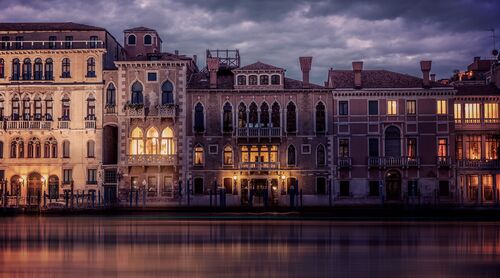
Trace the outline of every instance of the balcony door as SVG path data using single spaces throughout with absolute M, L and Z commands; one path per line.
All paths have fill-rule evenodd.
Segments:
M 401 155 L 401 136 L 399 128 L 398 128 L 394 126 L 391 126 L 386 129 L 385 134 L 385 156 L 388 157 L 400 157 Z

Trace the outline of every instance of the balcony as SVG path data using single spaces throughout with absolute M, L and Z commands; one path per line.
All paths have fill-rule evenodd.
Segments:
M 175 118 L 176 114 L 176 107 L 174 104 L 171 104 L 167 105 L 160 105 L 156 106 L 153 110 L 149 111 L 148 116 L 154 116 L 162 118 Z
M 135 118 L 144 118 L 145 116 L 145 108 L 143 104 L 127 104 L 125 107 L 126 113 L 128 117 Z
M 400 157 L 369 157 L 368 160 L 368 166 L 371 168 L 388 168 L 392 167 L 403 168 L 420 167 L 420 161 L 419 157 L 412 157 L 402 156 Z
M 40 120 L 42 121 L 30 120 L 19 120 L 15 121 L 11 120 L 7 120 L 2 123 L 2 128 L 8 130 L 50 130 L 52 127 L 52 121 Z
M 150 154 L 144 154 L 140 155 L 128 155 L 128 157 L 127 162 L 129 166 L 169 166 L 176 165 L 176 155 L 170 155 Z
M 279 162 L 240 162 L 239 167 L 240 169 L 247 170 L 275 170 L 279 169 Z
M 85 129 L 95 129 L 96 127 L 96 117 L 92 115 L 84 118 Z
M 58 129 L 70 129 L 70 120 L 63 120 L 60 118 L 59 117 L 58 125 Z
M 106 105 L 104 111 L 105 114 L 114 114 L 118 113 L 116 111 L 116 106 L 114 105 Z
M 264 137 L 281 137 L 281 128 L 279 127 L 246 127 L 244 128 L 238 128 L 237 131 L 237 137 L 257 138 Z
M 352 160 L 351 157 L 338 157 L 337 160 L 337 164 L 338 168 L 350 168 L 352 164 Z
M 441 157 L 437 157 L 437 163 L 438 167 L 450 167 L 451 165 L 451 158 L 448 156 L 439 156 Z
M 2 41 L 1 44 L 0 51 L 19 50 L 41 50 L 45 49 L 49 50 L 56 49 L 93 49 L 104 48 L 104 44 L 103 41 L 95 40 L 90 40 L 86 41 Z
M 461 159 L 457 160 L 457 166 L 458 168 L 479 169 L 500 169 L 500 160 L 498 159 Z

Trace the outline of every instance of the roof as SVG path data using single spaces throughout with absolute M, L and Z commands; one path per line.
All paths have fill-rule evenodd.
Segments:
M 394 72 L 386 70 L 364 70 L 361 72 L 362 82 L 362 88 L 417 88 L 422 87 L 423 79 L 409 75 Z M 329 81 L 333 81 L 333 88 L 343 89 L 344 88 L 354 88 L 354 72 L 351 70 L 329 70 Z M 447 86 L 437 82 L 431 82 L 431 87 L 447 87 Z
M 0 31 L 106 31 L 106 29 L 99 27 L 83 24 L 71 22 L 47 22 L 43 23 L 36 22 L 38 23 L 30 22 L 21 22 L 19 23 L 0 23 Z
M 173 61 L 186 61 L 191 60 L 193 59 L 185 55 L 181 55 L 165 52 L 161 52 L 163 53 L 149 53 L 146 55 L 136 56 L 132 57 L 128 57 L 123 61 L 152 61 L 161 60 L 166 61 L 164 60 Z
M 487 84 L 489 85 L 465 85 L 457 86 L 456 88 L 457 92 L 456 96 L 500 96 L 500 89 L 496 87 L 496 86 L 492 84 Z
M 258 70 L 283 70 L 283 68 L 276 67 L 268 64 L 263 63 L 259 61 L 257 62 L 234 70 L 237 71 Z
M 495 62 L 495 60 L 476 60 L 468 66 L 468 71 L 489 71 L 493 62 Z
M 156 32 L 156 30 L 146 27 L 142 26 L 138 27 L 136 27 L 124 30 L 126 32 L 142 31 L 149 32 Z

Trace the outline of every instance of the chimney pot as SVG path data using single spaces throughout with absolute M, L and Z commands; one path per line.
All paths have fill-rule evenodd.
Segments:
M 423 87 L 425 88 L 429 88 L 430 86 L 430 80 L 429 76 L 431 69 L 432 61 L 428 60 L 426 61 L 422 61 L 420 62 L 421 68 L 423 75 Z
M 354 73 L 354 88 L 357 89 L 361 89 L 362 87 L 362 75 L 363 65 L 363 61 L 353 61 L 352 64 L 353 69 Z
M 311 68 L 312 61 L 312 57 L 299 57 L 299 61 L 302 73 L 303 81 L 304 85 L 309 85 L 309 75 Z

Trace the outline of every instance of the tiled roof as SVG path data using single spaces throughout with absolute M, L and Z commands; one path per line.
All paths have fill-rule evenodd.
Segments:
M 193 59 L 184 55 L 178 55 L 171 53 L 163 52 L 165 53 L 159 53 L 149 54 L 145 56 L 144 55 L 142 56 L 128 57 L 127 56 L 126 61 L 151 61 L 159 60 L 178 61 L 182 61 L 189 60 Z
M 126 32 L 141 31 L 145 31 L 147 32 L 152 31 L 156 31 L 156 30 L 142 26 L 138 27 L 137 27 L 124 30 Z
M 457 86 L 456 88 L 458 97 L 459 96 L 483 96 L 481 95 L 488 96 L 500 96 L 500 89 L 495 86 L 495 85 L 490 84 L 488 85 L 467 85 Z
M 259 61 L 257 62 L 234 70 L 236 71 L 257 70 L 282 70 L 284 69 L 267 64 L 266 64 Z
M 422 87 L 422 80 L 423 79 L 408 75 L 385 70 L 363 70 L 361 74 L 362 78 L 362 88 L 417 88 Z M 354 88 L 354 72 L 351 70 L 329 70 L 329 78 L 333 83 L 333 88 Z M 431 82 L 431 87 L 445 87 L 447 86 L 436 82 Z
M 285 77 L 284 84 L 285 89 L 302 89 L 306 88 L 311 89 L 326 89 L 324 88 L 326 87 L 315 84 L 309 83 L 308 87 L 304 85 L 303 81 L 293 79 Z
M 0 23 L 0 31 L 105 31 L 105 29 L 100 27 L 93 26 L 82 24 L 70 22 L 52 22 L 40 23 L 24 22 L 22 23 Z

